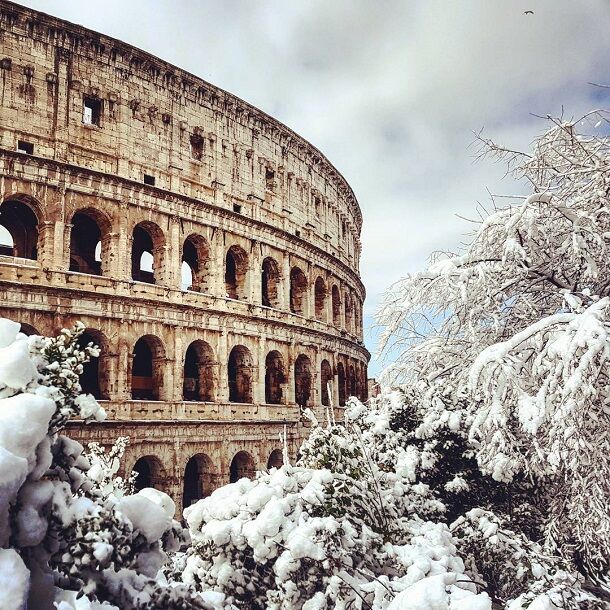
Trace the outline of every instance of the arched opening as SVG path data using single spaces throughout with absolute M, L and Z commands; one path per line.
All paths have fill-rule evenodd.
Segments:
M 338 397 L 340 406 L 344 406 L 346 402 L 346 382 L 345 367 L 340 361 L 337 365 L 338 389 Z
M 312 382 L 311 359 L 302 353 L 297 358 L 295 362 L 294 376 L 295 390 L 295 398 L 296 404 L 303 408 L 308 407 L 308 402 L 311 396 Z
M 253 458 L 247 451 L 239 451 L 234 457 L 230 466 L 230 482 L 233 483 L 244 477 L 253 478 L 255 474 L 255 467 Z
M 199 401 L 210 402 L 214 401 L 215 379 L 215 374 L 216 364 L 213 351 L 209 344 L 200 340 L 196 340 L 188 346 L 185 357 L 184 370 L 183 393 L 183 400 L 188 401 Z
M 252 359 L 249 350 L 245 347 L 240 345 L 233 348 L 230 353 L 228 361 L 228 371 L 229 401 L 237 403 L 252 403 Z
M 82 273 L 94 275 L 102 275 L 102 230 L 95 217 L 95 214 L 88 211 L 78 211 L 72 218 L 72 227 L 70 235 L 70 257 L 69 270 Z
M 297 267 L 293 267 L 291 270 L 290 279 L 290 311 L 299 315 L 305 315 L 306 303 L 307 278 L 301 269 Z
M 132 256 L 132 280 L 154 284 L 159 278 L 159 274 L 162 268 L 164 237 L 160 228 L 152 222 L 142 222 L 135 226 L 133 231 Z
M 274 449 L 269 456 L 267 464 L 267 469 L 276 468 L 281 468 L 283 465 L 283 455 L 281 449 Z
M 346 293 L 344 301 L 345 317 L 345 330 L 350 333 L 353 333 L 353 312 L 352 301 L 349 293 Z
M 21 325 L 20 332 L 27 336 L 40 335 L 40 334 L 32 325 L 25 323 L 21 323 Z
M 208 280 L 210 253 L 207 241 L 203 237 L 193 234 L 186 238 L 183 246 L 182 261 L 182 290 L 187 290 L 197 292 L 208 292 Z
M 339 288 L 335 285 L 333 285 L 332 290 L 332 306 L 333 324 L 336 328 L 340 327 L 341 309 L 341 304 L 340 293 Z
M 354 397 L 358 395 L 357 385 L 357 381 L 354 366 L 350 364 L 348 372 L 348 387 L 349 395 Z
M 0 254 L 33 260 L 37 260 L 38 234 L 38 219 L 33 210 L 23 202 L 15 200 L 7 200 L 0 207 L 0 225 L 3 229 L 0 233 Z
M 134 346 L 131 380 L 131 394 L 133 400 L 151 400 L 155 401 L 160 400 L 162 386 L 163 372 L 162 368 L 165 358 L 165 353 L 161 342 L 156 336 L 148 335 L 139 339 Z
M 185 468 L 183 487 L 183 508 L 186 508 L 199 500 L 210 495 L 213 490 L 214 474 L 212 461 L 206 454 L 197 454 L 189 459 Z
M 134 465 L 132 469 L 136 474 L 135 485 L 135 492 L 139 491 L 145 488 L 150 488 L 161 489 L 164 479 L 164 473 L 160 461 L 154 456 L 149 455 L 139 458 Z
M 321 363 L 321 399 L 322 405 L 326 406 L 330 406 L 330 385 L 332 382 L 332 369 L 330 363 L 324 359 Z
M 278 298 L 278 289 L 280 277 L 278 264 L 272 257 L 267 257 L 263 260 L 261 278 L 261 302 L 263 306 L 277 308 L 279 303 Z
M 324 321 L 326 317 L 325 313 L 326 299 L 326 285 L 324 281 L 321 277 L 317 277 L 314 285 L 315 305 L 315 317 L 319 320 Z
M 107 384 L 107 378 L 105 373 L 107 346 L 106 341 L 101 332 L 91 329 L 87 329 L 78 339 L 78 345 L 82 348 L 90 345 L 94 345 L 100 348 L 100 355 L 97 357 L 92 357 L 88 362 L 83 364 L 83 371 L 79 377 L 79 381 L 83 392 L 93 395 L 98 400 L 109 400 Z
M 265 363 L 265 402 L 268 404 L 281 404 L 283 397 L 283 386 L 286 378 L 282 356 L 279 352 L 274 350 L 268 353 Z
M 227 298 L 245 300 L 247 300 L 246 287 L 246 283 L 248 260 L 247 255 L 243 249 L 236 245 L 232 245 L 227 252 L 225 266 L 225 286 Z

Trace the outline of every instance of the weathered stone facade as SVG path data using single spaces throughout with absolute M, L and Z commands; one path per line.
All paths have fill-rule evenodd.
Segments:
M 110 416 L 106 423 L 70 428 L 75 438 L 107 444 L 120 435 L 130 436 L 126 467 L 138 469 L 141 481 L 167 490 L 185 503 L 240 475 L 281 461 L 279 434 L 285 430 L 292 453 L 303 433 L 299 405 L 322 412 L 325 404 L 341 405 L 349 393 L 365 397 L 368 354 L 362 342 L 362 304 L 366 294 L 358 274 L 362 215 L 349 185 L 318 150 L 279 122 L 241 100 L 149 54 L 76 25 L 0 0 L 0 315 L 22 322 L 24 331 L 51 334 L 80 320 L 87 326 L 87 337 L 102 347 L 101 359 L 87 367 L 82 384 L 101 399 Z

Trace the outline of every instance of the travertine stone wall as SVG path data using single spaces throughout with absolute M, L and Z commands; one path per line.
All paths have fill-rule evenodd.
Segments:
M 0 256 L 0 313 L 47 335 L 81 320 L 102 348 L 99 364 L 99 388 L 112 421 L 99 425 L 71 427 L 73 435 L 107 444 L 120 435 L 130 436 L 126 468 L 144 456 L 157 461 L 153 482 L 182 500 L 185 466 L 193 456 L 205 456 L 206 489 L 228 481 L 234 454 L 247 452 L 256 468 L 265 467 L 272 451 L 281 447 L 278 434 L 285 432 L 293 454 L 303 433 L 295 391 L 295 361 L 304 354 L 311 364 L 311 390 L 307 405 L 322 413 L 322 367 L 330 365 L 332 403 L 338 406 L 349 393 L 365 397 L 367 353 L 362 341 L 362 304 L 366 294 L 358 273 L 362 216 L 348 183 L 318 150 L 279 122 L 241 100 L 161 60 L 121 42 L 49 16 L 0 0 L 0 226 L 11 210 L 29 209 L 35 216 L 36 257 L 27 258 L 6 244 Z M 186 351 L 194 341 L 205 342 L 210 355 L 204 373 L 213 379 L 211 401 L 184 401 Z M 133 399 L 134 346 L 144 336 L 154 348 L 154 377 L 159 400 Z M 100 233 L 99 269 L 79 267 L 73 230 L 76 213 L 91 220 Z M 246 347 L 251 359 L 247 372 L 253 398 L 246 404 L 229 402 L 229 354 L 236 345 Z M 154 263 L 150 278 L 133 274 L 134 229 L 140 225 L 151 238 Z M 244 260 L 237 298 L 227 298 L 226 265 L 228 250 L 241 252 Z M 199 283 L 193 279 L 192 290 L 183 289 L 183 259 L 188 238 L 196 245 Z M 301 310 L 292 307 L 291 272 L 298 267 L 305 277 Z M 271 383 L 267 357 L 271 351 L 280 374 L 275 376 L 277 404 L 266 404 L 265 385 Z M 271 291 L 273 303 L 265 304 L 265 290 Z M 93 117 L 85 115 L 85 105 L 93 108 Z M 276 275 L 263 279 L 264 267 Z

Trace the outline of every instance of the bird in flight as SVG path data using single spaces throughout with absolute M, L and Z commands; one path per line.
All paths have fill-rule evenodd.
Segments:
M 528 10 L 524 11 L 524 14 L 529 14 L 533 15 L 534 13 L 534 11 L 532 10 Z

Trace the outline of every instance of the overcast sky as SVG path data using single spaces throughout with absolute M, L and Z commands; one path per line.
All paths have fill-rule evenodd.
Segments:
M 405 274 L 423 268 L 432 250 L 455 249 L 471 226 L 456 215 L 473 217 L 477 201 L 486 202 L 486 190 L 511 194 L 519 190 L 497 165 L 473 162 L 473 131 L 481 130 L 498 141 L 525 148 L 545 125 L 531 114 L 576 115 L 593 107 L 608 106 L 608 91 L 590 86 L 589 82 L 610 84 L 610 0 L 105 0 L 96 3 L 77 0 L 25 0 L 20 3 L 72 21 L 136 45 L 235 94 L 281 120 L 321 149 L 352 185 L 364 214 L 362 274 L 368 293 L 365 312 L 367 346 L 374 352 L 374 333 L 370 331 L 371 319 L 385 288 Z M 370 371 L 376 373 L 378 365 L 372 361 Z

